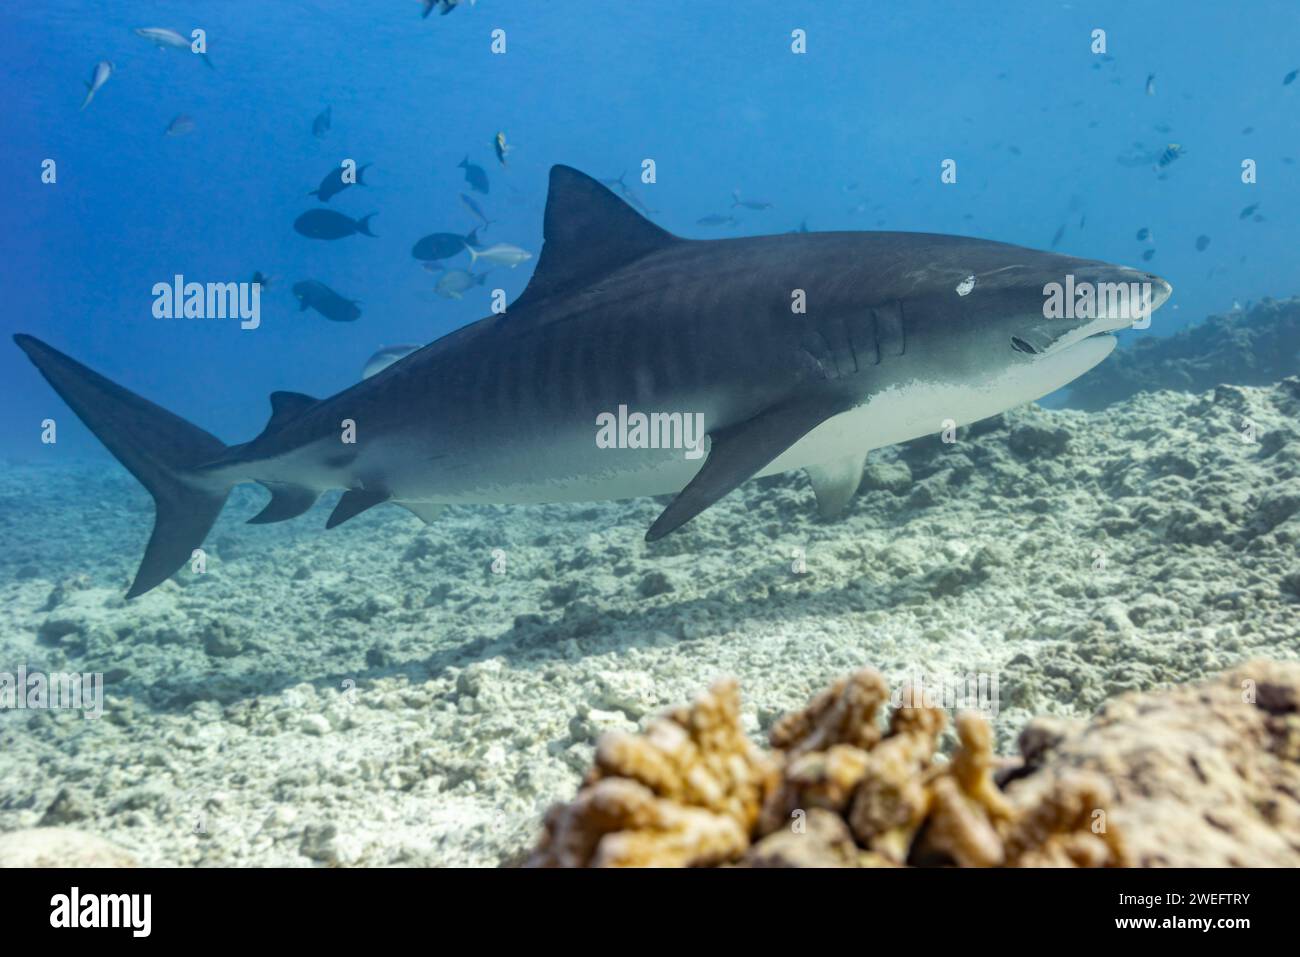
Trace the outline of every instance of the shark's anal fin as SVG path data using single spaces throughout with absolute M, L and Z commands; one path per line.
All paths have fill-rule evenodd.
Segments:
M 418 502 L 393 502 L 409 511 L 427 525 L 432 524 L 446 507 L 441 504 Z
M 806 467 L 815 494 L 820 515 L 824 520 L 838 517 L 845 509 L 860 485 L 867 455 L 866 451 L 845 456 L 832 462 Z
M 359 489 L 345 491 L 326 523 L 326 528 L 331 529 L 366 510 L 390 499 L 390 493 L 383 491 Z
M 271 500 L 258 514 L 248 520 L 248 524 L 268 524 L 287 520 L 300 516 L 310 509 L 319 496 L 318 492 L 307 487 L 283 483 L 264 482 L 260 483 L 271 493 Z
M 646 541 L 655 541 L 687 522 L 753 476 L 822 422 L 845 409 L 845 402 L 834 398 L 813 398 L 773 407 L 744 422 L 710 433 L 710 450 L 702 468 L 651 526 L 646 535 Z

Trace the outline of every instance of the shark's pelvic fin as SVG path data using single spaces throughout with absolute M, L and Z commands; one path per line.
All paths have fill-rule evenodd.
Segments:
M 544 243 L 533 275 L 527 287 L 511 308 L 530 306 L 550 298 L 579 290 L 597 279 L 650 253 L 683 241 L 646 219 L 594 179 L 568 166 L 556 165 L 551 169 L 544 223 Z
M 655 541 L 684 524 L 757 473 L 819 424 L 845 409 L 845 403 L 838 398 L 818 397 L 771 408 L 746 421 L 710 434 L 710 451 L 701 469 L 651 526 L 646 535 L 646 541 Z
M 214 460 L 225 452 L 226 446 L 215 437 L 162 408 L 125 389 L 33 337 L 20 334 L 13 338 L 55 390 L 116 458 L 146 487 L 155 501 L 155 526 L 127 598 L 134 598 L 159 585 L 190 559 L 213 525 L 230 491 L 229 485 L 192 471 L 197 465 Z
M 815 493 L 820 515 L 824 519 L 834 519 L 842 513 L 858 489 L 861 481 L 867 455 L 866 451 L 846 456 L 832 462 L 805 468 Z
M 268 524 L 287 520 L 300 516 L 309 510 L 319 497 L 319 492 L 306 487 L 285 483 L 260 482 L 271 494 L 272 498 L 262 511 L 248 520 L 248 524 Z
M 359 489 L 353 489 L 345 492 L 340 499 L 326 523 L 326 528 L 331 529 L 366 510 L 386 501 L 391 497 L 387 491 Z

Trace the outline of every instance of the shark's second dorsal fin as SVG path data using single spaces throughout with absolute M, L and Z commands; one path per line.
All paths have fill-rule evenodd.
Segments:
M 621 267 L 657 250 L 682 241 L 645 218 L 594 179 L 568 166 L 556 165 L 551 169 L 544 223 L 544 244 L 531 281 L 511 308 L 534 305 L 544 300 L 574 291 Z
M 270 394 L 270 400 L 272 408 L 272 414 L 266 428 L 275 427 L 291 418 L 295 417 L 308 408 L 316 404 L 320 400 L 305 394 L 287 391 L 277 391 Z
M 300 393 L 285 391 L 277 391 L 270 394 L 272 414 L 262 432 L 254 441 L 255 442 L 277 430 L 286 423 L 317 403 L 319 399 Z

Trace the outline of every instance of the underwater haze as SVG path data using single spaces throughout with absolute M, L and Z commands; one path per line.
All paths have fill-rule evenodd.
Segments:
M 756 740 L 835 676 L 869 664 L 888 677 L 995 689 L 985 709 L 1004 753 L 1033 714 L 1087 717 L 1110 696 L 1197 679 L 1252 657 L 1300 658 L 1298 403 L 1300 292 L 1300 9 L 1292 0 L 1116 2 L 530 2 L 526 0 L 98 3 L 46 0 L 0 8 L 4 338 L 1 344 L 0 674 L 98 675 L 94 706 L 15 713 L 0 681 L 0 840 L 54 827 L 82 830 L 124 860 L 157 865 L 497 866 L 526 856 L 549 805 L 573 797 L 605 732 L 634 732 L 724 674 L 742 681 L 744 731 Z M 770 397 L 781 382 L 758 320 L 723 363 L 710 342 L 744 329 L 760 283 L 805 271 L 809 286 L 861 294 L 849 349 L 813 350 L 815 398 Z M 998 324 L 996 359 L 960 320 L 1006 323 L 1063 270 L 1155 285 L 1150 323 L 1079 327 L 1069 343 Z M 676 413 L 704 409 L 710 451 L 609 470 L 584 400 L 652 395 L 677 376 Z M 1070 381 L 1139 354 L 1137 342 L 1175 337 L 1167 362 L 1132 388 L 1071 405 Z M 172 282 L 257 284 L 254 318 L 170 316 Z M 931 361 L 919 383 L 870 384 L 859 332 L 885 374 L 892 349 Z M 908 305 L 899 276 L 934 276 L 944 307 Z M 360 453 L 331 439 L 350 402 L 365 402 Z M 1069 348 L 1094 349 L 1075 366 L 1014 380 Z M 847 231 L 941 234 L 941 240 L 826 238 Z M 1247 355 L 1256 336 L 1278 336 L 1268 367 Z M 1003 288 L 1001 275 L 1033 267 L 1034 284 Z M 388 431 L 375 452 L 364 429 L 380 418 Z

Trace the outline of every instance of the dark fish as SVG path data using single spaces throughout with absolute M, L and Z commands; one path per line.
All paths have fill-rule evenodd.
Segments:
M 314 118 L 312 125 L 312 134 L 319 138 L 324 136 L 331 128 L 331 123 L 332 107 L 328 106 Z
M 746 201 L 740 200 L 739 190 L 733 190 L 733 199 L 732 208 L 742 207 L 748 209 L 756 211 L 760 211 L 772 208 L 771 202 L 757 201 Z
M 1136 239 L 1140 241 L 1144 241 L 1148 239 L 1150 235 L 1150 228 L 1144 227 L 1137 230 Z
M 1242 129 L 1242 135 L 1249 135 L 1254 132 L 1253 126 L 1248 126 Z
M 1050 245 L 1050 248 L 1056 248 L 1066 231 L 1066 224 L 1061 224 L 1055 233 Z
M 1014 155 L 1018 156 L 1022 155 L 1022 150 L 1016 145 L 1012 144 L 1007 147 L 1008 151 Z
M 486 273 L 476 274 L 462 269 L 446 270 L 435 285 L 435 293 L 444 298 L 459 300 L 463 298 L 463 294 L 476 285 L 482 285 L 486 278 Z
M 711 214 L 697 220 L 697 225 L 711 226 L 735 225 L 737 222 L 734 217 L 728 215 L 716 214 Z
M 1198 252 L 1202 252 L 1207 248 L 1210 243 L 1210 238 L 1206 235 L 1199 235 L 1195 242 L 1195 247 Z
M 1083 229 L 1086 223 L 1086 213 L 1081 215 L 1078 227 L 1079 229 Z
M 179 114 L 171 120 L 164 134 L 170 137 L 177 137 L 185 135 L 193 131 L 196 125 L 192 117 L 185 114 Z
M 276 278 L 267 276 L 259 270 L 253 273 L 250 281 L 259 285 L 263 291 L 268 289 L 277 282 Z
M 369 229 L 369 220 L 377 213 L 371 213 L 357 220 L 332 210 L 320 208 L 307 211 L 296 219 L 293 226 L 297 232 L 309 238 L 327 240 L 341 239 L 354 234 L 376 237 Z
M 1159 154 L 1156 160 L 1156 164 L 1159 168 L 1163 168 L 1167 167 L 1177 159 L 1184 155 L 1185 151 L 1180 144 L 1168 144 L 1166 148 Z
M 451 233 L 435 233 L 422 238 L 412 247 L 412 256 L 419 260 L 431 262 L 452 257 L 464 251 L 468 246 L 478 246 L 477 229 L 465 236 Z
M 1297 76 L 1300 75 L 1300 70 L 1293 70 L 1286 74 L 1283 80 L 1283 85 L 1289 85 L 1296 80 Z
M 294 284 L 292 290 L 300 305 L 300 311 L 312 308 L 329 320 L 339 322 L 350 322 L 360 318 L 361 312 L 356 301 L 346 299 L 319 281 L 313 280 L 304 280 Z
M 470 162 L 467 155 L 457 166 L 465 170 L 465 179 L 472 189 L 481 193 L 488 194 L 490 190 L 489 183 L 485 170 L 481 167 Z
M 470 196 L 460 192 L 459 197 L 463 207 L 479 220 L 481 224 L 481 228 L 486 229 L 493 221 L 489 220 L 476 202 Z
M 1245 220 L 1254 214 L 1258 208 L 1260 204 L 1256 202 L 1245 207 L 1239 214 L 1239 218 Z
M 1150 261 L 1154 256 L 1156 251 L 1152 248 L 1144 251 L 1141 257 L 1143 261 Z
M 1151 96 L 1155 95 L 1155 74 L 1149 74 L 1146 81 L 1145 88 L 1146 95 Z
M 1258 223 L 1265 221 L 1265 217 L 1261 214 L 1257 214 L 1253 217 L 1253 221 Z
M 333 197 L 353 184 L 345 180 L 343 174 L 344 168 L 340 165 L 325 176 L 317 190 L 310 191 L 307 195 L 316 196 L 321 202 L 327 202 Z M 371 164 L 367 163 L 357 168 L 355 173 L 357 185 L 365 185 L 363 177 L 364 172 Z

